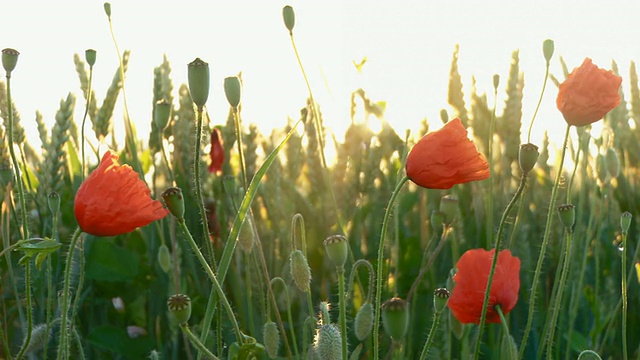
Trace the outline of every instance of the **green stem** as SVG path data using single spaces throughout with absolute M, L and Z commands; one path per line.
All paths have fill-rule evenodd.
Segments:
M 18 163 L 14 148 L 14 142 L 13 135 L 14 137 L 13 122 L 13 112 L 10 81 L 11 78 L 10 73 L 7 73 L 6 78 L 7 105 L 8 109 L 8 136 L 9 150 L 12 161 L 12 163 L 15 173 L 16 183 L 18 191 L 18 198 L 21 207 L 22 229 L 22 233 L 23 239 L 28 239 L 29 235 L 26 203 L 21 174 L 21 170 Z
M 414 294 L 417 289 L 420 282 L 429 269 L 431 265 L 440 252 L 449 234 L 453 229 L 449 226 L 444 226 L 443 229 L 440 240 L 438 244 L 431 255 L 428 260 L 420 270 L 419 274 L 415 279 L 406 297 L 406 301 L 411 304 L 412 298 Z M 429 243 L 425 249 L 425 256 L 428 249 Z
M 494 184 L 493 175 L 488 179 L 489 185 L 489 190 L 487 194 L 488 195 L 486 199 L 487 203 L 486 214 L 487 212 L 486 229 L 486 241 L 485 245 L 493 244 L 492 234 L 493 236 L 494 216 Z M 493 139 L 495 128 L 496 111 L 497 101 L 497 87 L 494 87 L 494 104 L 490 123 L 488 139 L 487 140 L 487 154 L 490 174 L 494 174 L 493 168 L 494 163 L 493 154 Z
M 621 265 L 622 267 L 621 272 L 622 277 L 621 281 L 622 301 L 622 342 L 623 359 L 627 360 L 627 297 L 626 274 L 626 267 L 627 245 L 627 233 L 625 230 L 622 234 L 622 254 Z
M 231 322 L 235 332 L 237 342 L 241 345 L 243 342 L 243 337 L 233 311 L 223 290 L 220 285 L 216 276 L 204 257 L 199 250 L 197 245 L 185 223 L 184 219 L 177 219 L 178 222 L 192 250 L 200 262 L 201 265 L 205 270 L 211 282 L 221 301 L 222 305 L 227 313 L 228 317 Z
M 88 87 L 87 100 L 85 110 L 82 121 L 81 128 L 81 142 L 82 164 L 82 168 L 81 179 L 83 183 L 85 176 L 86 171 L 85 148 L 85 125 L 89 110 L 91 101 L 92 89 L 93 66 L 90 64 L 89 71 L 89 80 Z
M 187 337 L 193 345 L 197 348 L 199 352 L 204 353 L 208 357 L 213 360 L 218 360 L 219 358 L 209 351 L 199 339 L 191 331 L 187 324 L 184 323 L 180 325 L 181 330 Z
M 279 282 L 282 286 L 285 294 L 285 298 L 287 305 L 288 310 L 287 313 L 289 324 L 289 330 L 292 340 L 296 359 L 299 358 L 299 351 L 297 346 L 297 342 L 295 334 L 295 327 L 292 318 L 292 308 L 287 285 L 281 277 L 274 277 L 269 283 L 269 287 L 272 287 L 274 282 Z M 267 311 L 268 321 L 270 321 L 270 313 L 271 312 Z M 269 308 L 270 304 L 267 300 L 267 308 Z M 278 312 L 278 308 L 275 308 L 275 311 Z M 271 290 L 273 293 L 273 289 Z
M 434 317 L 430 331 L 420 356 L 420 360 L 425 360 L 427 357 L 430 348 L 432 343 L 435 336 L 435 333 L 437 329 L 442 311 L 435 311 L 434 316 Z
M 385 241 L 389 218 L 396 198 L 402 187 L 409 179 L 406 175 L 398 183 L 391 196 L 384 215 L 380 236 L 377 261 L 376 265 L 377 269 L 376 278 L 376 293 L 374 307 L 375 310 L 373 332 L 373 352 L 374 350 L 373 359 L 375 360 L 379 360 L 379 336 L 381 301 L 384 253 L 384 249 Z
M 69 358 L 69 341 L 68 337 L 69 325 L 68 315 L 69 311 L 69 303 L 71 275 L 71 270 L 73 266 L 73 258 L 78 239 L 79 239 L 82 233 L 81 229 L 77 228 L 71 239 L 65 264 L 63 287 L 61 298 L 61 323 L 58 347 L 57 359 L 61 360 Z
M 198 203 L 198 209 L 200 213 L 200 223 L 202 227 L 203 241 L 206 245 L 207 250 L 210 261 L 214 271 L 216 267 L 215 262 L 215 257 L 208 230 L 206 211 L 204 207 L 204 199 L 202 193 L 200 170 L 200 165 L 201 159 L 200 155 L 203 118 L 203 111 L 202 107 L 198 107 L 197 112 L 197 118 L 196 133 L 194 153 L 194 174 L 196 199 Z
M 164 141 L 161 137 L 160 145 L 160 149 L 162 156 L 164 162 L 165 162 L 169 175 L 170 184 L 174 185 L 174 177 L 171 164 L 170 163 L 166 154 L 164 146 Z
M 572 249 L 572 230 L 567 227 L 565 257 L 561 277 L 559 282 L 555 300 L 552 302 L 553 306 L 551 312 L 552 313 L 551 320 L 548 326 L 549 335 L 546 339 L 547 345 L 547 359 L 552 360 L 552 355 L 554 335 L 557 321 L 563 297 L 563 291 L 565 287 L 567 276 L 569 271 L 569 267 Z
M 342 344 L 342 359 L 348 359 L 347 336 L 346 313 L 345 283 L 345 271 L 343 266 L 340 266 L 335 269 L 338 275 L 339 287 L 339 317 L 341 332 Z
M 540 96 L 536 107 L 529 126 L 527 138 L 527 142 L 531 144 L 531 133 L 533 125 L 535 119 L 541 104 L 546 86 L 549 75 L 550 62 L 548 60 L 546 63 L 546 67 L 545 76 Z
M 25 266 L 25 296 L 26 300 L 27 320 L 27 324 L 26 335 L 23 344 L 16 357 L 18 360 L 22 358 L 26 349 L 30 344 L 32 335 L 33 325 L 32 307 L 31 296 L 31 260 L 29 259 Z
M 497 264 L 501 245 L 502 235 L 509 214 L 525 188 L 527 178 L 527 174 L 523 173 L 518 187 L 513 197 L 507 206 L 500 221 L 496 237 L 495 250 L 493 257 L 490 271 L 485 292 L 481 315 L 478 330 L 478 335 L 475 347 L 475 359 L 479 359 L 480 350 L 480 346 L 482 342 L 482 335 L 487 313 L 490 291 Z
M 540 252 L 535 271 L 530 294 L 528 317 L 524 333 L 520 347 L 518 358 L 520 360 L 523 358 L 529 334 L 531 330 L 533 319 L 535 304 L 535 297 L 537 290 L 537 286 L 541 272 L 546 250 L 549 240 L 551 227 L 557 194 L 562 172 L 570 130 L 570 125 L 567 123 L 559 165 L 554 183 L 550 200 L 544 234 Z
M 240 118 L 238 112 L 238 108 L 233 108 L 234 122 L 236 128 L 236 132 L 238 152 L 239 160 L 241 171 L 241 177 L 243 188 L 246 189 L 248 184 L 248 181 L 246 171 L 246 167 L 244 153 L 242 137 L 242 130 L 240 122 Z

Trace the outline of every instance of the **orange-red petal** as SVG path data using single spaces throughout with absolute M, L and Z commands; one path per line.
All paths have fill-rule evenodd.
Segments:
M 457 263 L 457 271 L 453 278 L 456 283 L 447 304 L 456 318 L 462 323 L 479 323 L 492 260 L 496 249 L 488 251 L 483 249 L 472 249 L 464 253 Z M 495 272 L 490 292 L 486 321 L 492 323 L 500 323 L 500 318 L 494 307 L 499 304 L 504 314 L 511 311 L 517 302 L 520 283 L 519 273 L 520 269 L 520 260 L 516 257 L 512 256 L 509 250 L 502 250 L 499 254 Z
M 467 132 L 460 120 L 456 118 L 437 131 L 428 134 L 421 138 L 408 155 L 406 166 L 407 175 L 413 182 L 422 187 L 436 189 L 448 189 L 457 184 L 486 179 L 490 176 L 488 163 L 483 155 L 478 152 L 474 144 L 467 136 Z
M 77 191 L 74 204 L 74 212 L 79 225 L 84 232 L 97 236 L 113 236 L 123 234 L 162 218 L 169 213 L 159 201 L 151 199 L 149 190 L 144 182 L 130 166 L 118 164 L 118 155 L 109 150 L 103 157 L 98 167 L 90 174 Z

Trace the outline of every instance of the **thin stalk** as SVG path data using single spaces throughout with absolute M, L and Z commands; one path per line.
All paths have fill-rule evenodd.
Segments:
M 569 137 L 570 125 L 567 123 L 562 149 L 560 161 L 553 187 L 550 201 L 548 211 L 544 234 L 540 252 L 535 271 L 530 294 L 528 317 L 524 333 L 520 347 L 518 358 L 520 360 L 523 358 L 529 334 L 531 330 L 535 305 L 535 297 L 537 290 L 537 286 L 541 272 L 546 250 L 549 240 L 551 227 L 557 194 L 562 172 L 567 145 Z
M 533 115 L 528 129 L 527 142 L 531 144 L 531 135 L 533 124 L 541 104 L 549 75 L 550 62 L 548 60 L 546 63 L 546 67 L 545 76 L 540 96 L 536 107 Z
M 176 219 L 186 237 L 188 242 L 199 261 L 201 265 L 205 270 L 211 282 L 213 287 L 217 293 L 232 325 L 233 326 L 237 342 L 241 345 L 243 342 L 243 337 L 231 306 L 215 274 L 200 251 L 199 250 L 197 245 L 185 223 L 184 219 Z
M 504 226 L 511 211 L 517 201 L 524 190 L 528 174 L 527 173 L 523 173 L 518 187 L 513 197 L 507 206 L 500 221 L 496 237 L 495 250 L 492 260 L 491 268 L 488 279 L 486 289 L 484 294 L 484 298 L 480 320 L 478 327 L 478 333 L 475 348 L 475 359 L 479 359 L 480 350 L 480 346 L 482 342 L 482 338 L 483 330 L 486 319 L 486 315 L 488 306 L 490 291 L 497 264 L 499 252 L 501 246 L 502 234 L 504 230 Z
M 32 307 L 31 296 L 31 260 L 29 259 L 25 266 L 25 292 L 27 315 L 27 324 L 26 335 L 23 344 L 16 357 L 18 360 L 22 358 L 24 354 L 26 349 L 30 344 L 32 335 L 33 325 Z
M 292 339 L 295 356 L 296 359 L 299 358 L 299 351 L 297 346 L 297 342 L 295 332 L 295 327 L 293 321 L 291 312 L 292 308 L 287 285 L 281 277 L 274 277 L 269 283 L 269 287 L 273 288 L 272 287 L 274 282 L 279 282 L 282 286 L 285 294 L 285 298 L 287 305 L 288 310 L 287 315 L 289 323 L 289 332 Z M 270 313 L 271 312 L 267 311 L 268 321 L 271 321 L 270 317 Z M 270 306 L 267 300 L 267 309 Z M 276 313 L 278 310 L 276 307 L 275 309 Z
M 86 358 L 82 349 L 82 344 L 80 336 L 76 329 L 74 327 L 73 332 L 73 337 L 75 341 L 76 345 L 77 349 L 78 347 L 78 353 L 77 351 L 78 356 L 78 360 L 85 360 Z
M 507 323 L 507 321 L 503 312 L 500 305 L 495 305 L 495 309 L 499 316 L 500 317 L 502 329 L 504 333 L 503 336 L 507 338 L 511 337 L 510 336 L 510 332 Z
M 202 193 L 202 188 L 200 178 L 200 155 L 203 119 L 203 109 L 199 106 L 197 110 L 197 116 L 196 135 L 194 151 L 194 175 L 196 199 L 198 203 L 198 209 L 201 217 L 200 222 L 203 234 L 203 241 L 206 245 L 207 251 L 210 261 L 212 267 L 215 271 L 216 266 L 215 261 L 215 257 L 208 230 L 206 211 L 204 207 L 204 201 Z
M 622 345 L 623 359 L 627 360 L 627 296 L 626 273 L 627 240 L 627 232 L 623 230 L 622 237 L 623 237 L 622 242 L 621 276 L 622 308 L 622 335 Z
M 57 358 L 59 360 L 67 359 L 69 356 L 68 352 L 69 350 L 69 341 L 68 337 L 69 325 L 68 315 L 69 311 L 69 303 L 71 275 L 71 269 L 73 265 L 73 257 L 78 240 L 82 233 L 81 229 L 77 228 L 71 239 L 65 264 L 62 297 L 60 306 L 61 308 L 61 323 L 58 347 Z
M 198 338 L 198 337 L 193 334 L 187 324 L 185 322 L 179 326 L 184 335 L 186 335 L 190 342 L 195 346 L 198 351 L 204 354 L 208 357 L 213 360 L 218 360 L 219 358 L 209 351 L 204 345 Z
M 348 359 L 347 336 L 346 313 L 345 283 L 345 271 L 343 266 L 338 266 L 336 270 L 338 276 L 339 288 L 339 318 L 341 331 L 342 359 Z
M 555 300 L 553 304 L 551 321 L 548 327 L 549 331 L 549 335 L 546 340 L 547 342 L 547 359 L 552 360 L 554 334 L 559 312 L 563 297 L 563 292 L 566 282 L 571 257 L 572 237 L 572 231 L 567 228 L 566 241 L 565 258 L 558 289 Z
M 90 65 L 89 70 L 89 75 L 88 92 L 86 105 L 85 110 L 82 121 L 81 128 L 81 142 L 82 164 L 82 169 L 81 178 L 83 183 L 85 177 L 86 170 L 85 149 L 85 128 L 86 118 L 87 118 L 91 100 L 92 90 L 93 67 L 94 66 Z
M 398 183 L 391 196 L 384 215 L 380 236 L 377 261 L 376 266 L 377 266 L 376 281 L 376 293 L 374 307 L 375 310 L 373 332 L 373 360 L 379 360 L 379 335 L 381 303 L 382 284 L 384 248 L 387 228 L 390 215 L 396 198 L 402 187 L 409 179 L 406 175 Z
M 427 357 L 430 348 L 432 343 L 435 336 L 435 333 L 439 324 L 439 321 L 442 311 L 435 311 L 434 316 L 434 317 L 430 331 L 420 356 L 420 360 L 425 360 Z
M 244 153 L 242 138 L 242 132 L 238 110 L 235 106 L 233 109 L 234 123 L 236 128 L 236 132 L 239 161 L 241 170 L 241 177 L 243 188 L 246 189 L 248 184 L 248 181 L 246 171 L 246 167 Z
M 489 185 L 489 189 L 486 200 L 487 204 L 486 241 L 486 245 L 493 244 L 492 234 L 493 236 L 494 216 L 494 183 L 493 176 L 490 176 L 488 180 Z M 497 87 L 494 87 L 494 104 L 489 129 L 489 133 L 487 141 L 487 154 L 490 174 L 494 174 L 493 143 L 496 116 L 497 96 Z
M 166 154 L 164 146 L 164 141 L 165 140 L 161 139 L 160 144 L 160 149 L 162 156 L 164 162 L 165 162 L 167 169 L 169 173 L 169 179 L 171 184 L 173 185 L 174 183 L 174 177 L 171 164 L 170 163 Z
M 414 281 L 408 293 L 407 292 L 406 300 L 408 303 L 412 303 L 412 298 L 420 282 L 423 277 L 427 272 L 435 259 L 440 252 L 449 234 L 453 229 L 449 226 L 444 226 L 442 234 L 440 240 L 438 244 L 429 258 L 425 265 L 421 268 L 420 272 Z M 425 248 L 425 256 L 427 250 Z

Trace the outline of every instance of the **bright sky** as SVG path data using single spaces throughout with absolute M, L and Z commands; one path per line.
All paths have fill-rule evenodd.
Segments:
M 609 68 L 613 58 L 620 67 L 627 98 L 629 61 L 640 61 L 640 48 L 637 44 L 640 3 L 613 1 L 516 1 L 293 1 L 289 2 L 296 11 L 295 39 L 327 125 L 341 135 L 349 119 L 349 99 L 352 91 L 363 87 L 373 101 L 387 101 L 386 118 L 401 135 L 408 128 L 416 131 L 425 116 L 434 129 L 440 126 L 439 113 L 442 108 L 450 109 L 446 100 L 449 68 L 455 44 L 460 44 L 459 64 L 466 95 L 470 89 L 472 75 L 476 77 L 479 92 L 492 93 L 492 75 L 497 72 L 503 79 L 499 92 L 503 94 L 512 51 L 520 48 L 521 70 L 525 75 L 523 123 L 527 126 L 540 93 L 544 70 L 541 46 L 544 39 L 555 39 L 556 54 L 552 63 L 552 73 L 562 76 L 557 56 L 562 55 L 570 68 L 577 67 L 587 55 L 600 67 Z M 208 108 L 215 124 L 224 122 L 228 107 L 222 90 L 223 78 L 243 72 L 243 120 L 258 124 L 265 134 L 272 128 L 285 126 L 287 116 L 297 118 L 308 94 L 281 17 L 283 1 L 135 1 L 113 0 L 112 20 L 120 49 L 132 50 L 126 86 L 131 116 L 141 134 L 146 134 L 151 114 L 153 71 L 166 54 L 173 68 L 172 76 L 175 88 L 186 81 L 186 65 L 197 56 L 210 63 L 212 77 Z M 34 114 L 39 109 L 51 126 L 60 100 L 71 91 L 77 95 L 76 122 L 81 121 L 84 104 L 72 60 L 74 53 L 84 54 L 84 49 L 93 48 L 98 52 L 93 84 L 100 104 L 118 66 L 102 1 L 87 0 L 27 1 L 5 1 L 0 29 L 0 48 L 11 47 L 21 51 L 19 63 L 12 76 L 13 96 L 26 128 L 35 129 Z M 552 84 L 548 87 L 532 141 L 540 144 L 544 128 L 556 133 L 557 123 L 563 121 L 555 106 L 556 87 Z M 356 71 L 351 61 L 359 61 L 366 56 L 368 60 L 361 74 Z M 121 129 L 122 119 L 119 111 L 112 121 Z M 30 134 L 32 143 L 38 144 L 35 131 Z M 504 100 L 499 97 L 498 110 L 502 109 Z

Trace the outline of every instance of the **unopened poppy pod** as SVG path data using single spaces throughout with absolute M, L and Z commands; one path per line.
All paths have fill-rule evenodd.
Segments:
M 104 154 L 99 165 L 82 184 L 76 194 L 74 205 L 75 216 L 82 231 L 95 236 L 114 236 L 130 232 L 138 228 L 165 217 L 170 212 L 163 207 L 161 202 L 151 199 L 150 192 L 145 183 L 129 165 L 119 165 L 118 157 L 113 151 L 109 151 Z
M 429 133 L 420 139 L 408 155 L 406 165 L 407 177 L 416 184 L 422 187 L 434 189 L 448 189 L 457 184 L 486 179 L 490 177 L 489 166 L 484 156 L 478 152 L 474 144 L 467 136 L 467 132 L 460 120 L 456 118 L 445 125 L 442 129 Z

